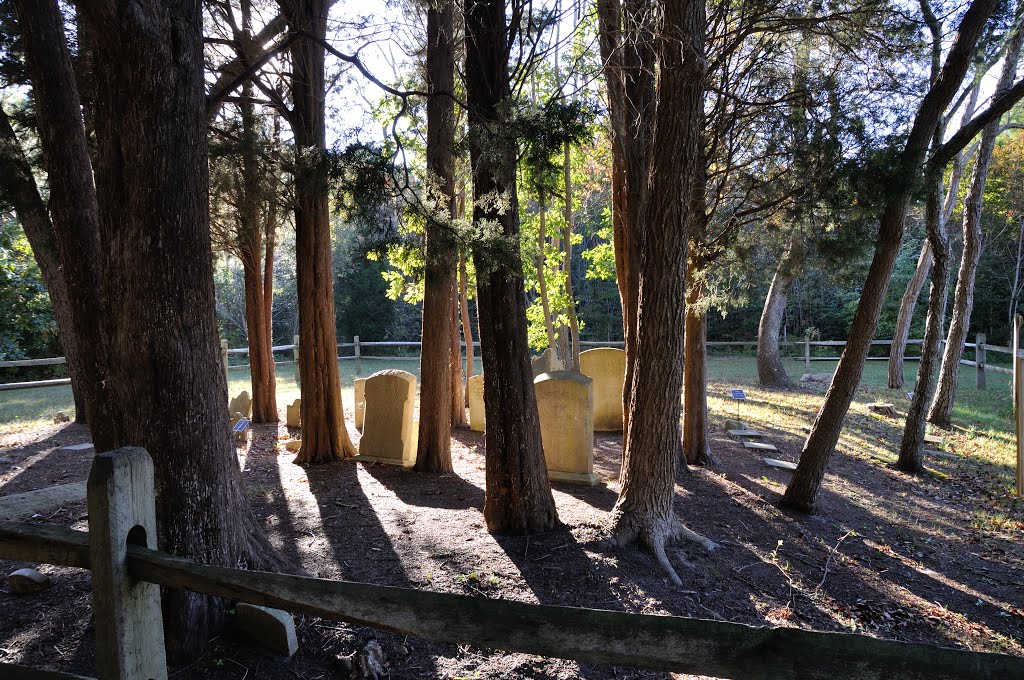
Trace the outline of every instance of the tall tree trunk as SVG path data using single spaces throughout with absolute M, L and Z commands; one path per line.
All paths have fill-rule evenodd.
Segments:
M 972 60 L 977 42 L 996 4 L 996 0 L 974 0 L 962 18 L 956 37 L 941 72 L 921 102 L 899 161 L 899 173 L 891 190 L 891 196 L 881 216 L 876 248 L 845 348 L 821 409 L 802 450 L 798 466 L 782 500 L 783 506 L 810 513 L 828 462 L 838 442 L 843 422 L 860 381 L 862 371 L 877 325 L 901 240 L 915 178 L 919 176 L 933 134 L 946 108 L 954 96 Z
M 542 306 L 543 320 L 549 347 L 553 353 L 556 348 L 555 335 L 545 276 L 547 235 L 546 230 L 546 201 L 543 187 L 538 187 L 539 219 L 537 242 L 537 248 L 536 265 L 538 281 L 538 291 Z
M 464 401 L 463 408 L 468 408 L 468 381 L 474 374 L 475 350 L 468 304 L 468 286 L 466 260 L 464 253 L 459 254 L 460 290 L 459 294 L 461 323 L 466 346 L 466 363 L 465 378 L 463 388 Z
M 800 234 L 795 234 L 773 277 L 766 299 L 759 325 L 758 334 L 757 365 L 760 385 L 792 390 L 793 385 L 783 364 L 780 351 L 779 336 L 785 314 L 789 290 L 803 261 L 803 251 L 799 242 Z
M 609 521 L 612 539 L 616 544 L 638 543 L 652 552 L 675 583 L 682 583 L 666 556 L 666 544 L 688 535 L 673 513 L 675 468 L 679 444 L 680 391 L 683 383 L 683 338 L 680 332 L 685 315 L 688 234 L 703 214 L 703 79 L 706 68 L 704 49 L 705 11 L 700 0 L 664 3 L 664 25 L 658 40 L 658 96 L 650 155 L 650 165 L 640 225 L 648 225 L 641 258 L 637 334 L 637 367 L 632 376 L 631 400 L 618 498 Z
M 950 427 L 964 345 L 969 330 L 974 298 L 975 280 L 982 249 L 982 212 L 985 187 L 992 155 L 1001 124 L 998 120 L 985 127 L 982 133 L 969 193 L 966 199 L 962 223 L 963 233 L 963 248 L 955 291 L 953 311 L 940 371 L 937 389 L 928 414 L 928 421 L 942 427 Z M 1011 87 L 1016 76 L 1018 62 L 1024 40 L 1024 31 L 1018 28 L 1007 46 L 1004 64 L 994 96 L 1001 94 Z
M 903 388 L 905 382 L 904 369 L 906 349 L 911 325 L 916 305 L 932 266 L 932 253 L 930 240 L 926 237 L 924 241 L 914 274 L 908 284 L 901 301 L 893 336 L 888 363 L 888 388 L 893 389 Z M 945 225 L 951 219 L 957 203 L 965 159 L 965 153 L 958 153 L 953 161 L 950 176 L 950 184 L 946 194 L 942 216 Z M 980 78 L 972 90 L 962 116 L 962 124 L 968 122 L 974 114 L 980 91 Z M 936 36 L 936 43 L 941 48 L 941 31 Z
M 682 431 L 682 448 L 686 461 L 693 465 L 705 465 L 712 462 L 707 411 L 706 320 L 706 311 L 702 310 L 700 303 L 705 293 L 703 263 L 700 258 L 691 256 L 686 278 L 686 291 L 684 345 L 685 346 Z
M 273 156 L 274 164 L 271 172 L 264 226 L 264 235 L 265 247 L 263 273 L 263 293 L 262 310 L 267 330 L 266 339 L 267 345 L 266 350 L 270 358 L 271 370 L 275 372 L 273 352 L 273 333 L 274 263 L 276 244 L 276 235 L 279 218 L 278 194 L 279 190 L 280 142 L 280 119 L 275 116 L 274 123 L 273 144 L 274 152 Z M 274 383 L 274 402 L 276 405 L 276 372 L 273 377 Z
M 456 427 L 468 426 L 466 410 L 466 396 L 464 392 L 464 377 L 462 361 L 462 344 L 458 321 L 460 309 L 459 292 L 455 290 L 451 301 L 452 309 L 452 322 L 450 326 L 451 406 L 451 426 Z
M 241 164 L 242 187 L 238 208 L 238 254 L 243 266 L 246 320 L 252 394 L 252 421 L 258 423 L 275 423 L 279 420 L 276 399 L 276 384 L 273 357 L 270 347 L 270 319 L 265 312 L 264 277 L 265 262 L 262 257 L 264 245 L 264 222 L 260 215 L 263 202 L 260 173 L 260 163 L 257 152 L 258 139 L 257 122 L 252 102 L 253 90 L 250 82 L 243 87 L 243 98 L 247 100 L 239 104 L 242 125 Z M 243 21 L 248 39 L 251 23 L 247 3 L 243 3 Z
M 486 490 L 484 514 L 490 533 L 516 534 L 543 531 L 554 526 L 558 520 L 546 470 L 527 342 L 524 287 L 518 243 L 519 221 L 515 179 L 516 147 L 501 111 L 511 96 L 508 66 L 509 36 L 503 0 L 483 0 L 465 5 L 466 54 L 466 80 L 469 126 L 469 146 L 473 171 L 474 223 L 494 232 L 492 237 L 474 242 L 473 254 L 477 277 L 479 325 L 484 372 L 486 467 Z
M 914 274 L 910 280 L 902 297 L 896 321 L 888 363 L 888 388 L 897 389 L 904 387 L 905 382 L 904 367 L 906 350 L 910 328 L 916 305 L 931 270 L 932 260 L 931 242 L 926 238 L 921 250 Z
M 325 116 L 325 50 L 326 28 L 329 0 L 281 0 L 280 5 L 290 27 L 301 28 L 312 38 L 296 40 L 291 47 L 292 72 L 291 85 L 293 108 L 290 118 L 296 149 L 297 167 L 294 190 L 297 280 L 299 317 L 301 398 L 302 446 L 295 460 L 299 464 L 314 464 L 346 459 L 356 454 L 345 423 L 340 387 L 337 353 L 328 186 L 321 163 L 326 149 Z
M 628 427 L 633 372 L 636 365 L 636 343 L 639 290 L 639 255 L 642 249 L 643 229 L 639 219 L 641 197 L 647 178 L 647 148 L 654 116 L 654 71 L 649 66 L 655 62 L 653 35 L 650 24 L 653 14 L 654 0 L 598 0 L 597 5 L 601 54 L 608 96 L 612 159 L 612 196 L 613 240 L 616 274 L 622 309 L 626 368 L 623 398 L 624 425 Z
M 82 385 L 84 377 L 74 326 L 73 314 L 66 283 L 61 271 L 60 253 L 49 214 L 39 192 L 29 164 L 7 114 L 0 108 L 0 191 L 7 202 L 12 206 L 29 242 L 50 298 L 70 377 L 75 409 L 75 423 L 87 424 L 85 391 Z
M 923 443 L 926 429 L 925 414 L 933 393 L 935 383 L 934 376 L 939 360 L 939 342 L 943 331 L 948 284 L 949 248 L 944 219 L 941 213 L 941 173 L 931 179 L 927 207 L 928 238 L 931 244 L 933 271 L 925 333 L 917 379 L 902 438 L 896 468 L 914 474 L 923 471 Z M 941 144 L 941 138 L 937 134 L 936 141 Z
M 456 289 L 456 248 L 452 221 L 455 214 L 454 155 L 455 116 L 453 98 L 437 93 L 452 93 L 454 87 L 453 2 L 446 0 L 438 4 L 430 3 L 427 13 L 427 89 L 435 95 L 427 98 L 427 145 L 428 201 L 433 213 L 427 216 L 425 281 L 422 320 L 420 420 L 416 469 L 427 472 L 450 472 L 452 468 L 450 451 L 451 429 L 454 413 L 452 333 L 458 334 L 454 312 Z
M 50 173 L 52 214 L 73 307 L 92 320 L 83 324 L 76 310 L 75 334 L 79 342 L 93 341 L 85 368 L 90 426 L 97 451 L 132 445 L 145 447 L 155 460 L 158 534 L 149 545 L 205 564 L 265 568 L 279 564 L 250 514 L 241 486 L 241 475 L 228 430 L 227 393 L 218 349 L 208 214 L 207 158 L 200 2 L 184 1 L 168 5 L 142 2 L 107 12 L 90 4 L 82 8 L 95 34 L 105 36 L 96 46 L 96 126 L 99 155 L 93 188 L 81 111 L 63 31 L 63 19 L 55 0 L 16 4 L 29 58 L 44 155 L 61 160 L 59 171 Z M 224 616 L 222 600 L 171 588 L 162 596 L 168 657 L 175 664 L 199 654 Z
M 567 304 L 566 314 L 568 318 L 569 342 L 570 348 L 568 354 L 570 361 L 562 361 L 568 370 L 580 372 L 580 363 L 579 359 L 580 349 L 579 324 L 572 280 L 572 237 L 575 227 L 571 165 L 571 147 L 567 141 L 564 146 L 564 175 L 565 209 L 563 236 L 563 247 L 564 251 L 563 270 L 565 278 L 565 289 Z

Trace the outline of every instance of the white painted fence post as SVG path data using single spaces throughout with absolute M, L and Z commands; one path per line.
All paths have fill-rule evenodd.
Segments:
M 220 343 L 221 358 L 225 375 L 226 385 L 229 381 L 228 372 L 229 361 L 228 360 L 228 352 L 229 346 L 227 340 L 221 340 Z
M 295 378 L 296 384 L 301 386 L 300 367 L 300 335 L 293 335 L 293 355 Z
M 358 335 L 354 335 L 353 338 L 354 349 L 355 365 L 355 377 L 361 376 L 360 340 Z
M 976 366 L 976 388 L 979 390 L 986 390 L 986 377 L 985 373 L 986 363 L 986 350 L 984 346 L 987 340 L 985 333 L 978 333 L 976 336 L 976 350 L 975 354 Z
M 92 603 L 96 634 L 96 657 L 99 680 L 166 680 L 167 674 L 159 586 L 131 579 L 127 571 L 126 556 L 129 543 L 155 549 L 157 536 L 154 499 L 154 475 L 152 459 L 143 448 L 128 447 L 97 455 L 94 459 L 88 481 L 89 542 L 92 577 Z
M 805 332 L 804 345 L 805 373 L 811 373 L 811 335 L 810 331 Z

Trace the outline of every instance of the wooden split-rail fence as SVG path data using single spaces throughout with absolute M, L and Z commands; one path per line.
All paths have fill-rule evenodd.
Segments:
M 962 680 L 1024 677 L 1024 658 L 879 639 L 864 635 L 778 627 L 757 627 L 728 622 L 534 604 L 411 589 L 204 565 L 155 550 L 156 530 L 152 460 L 143 448 L 125 448 L 96 455 L 88 481 L 89 532 L 30 524 L 0 522 L 0 558 L 88 569 L 92 570 L 92 605 L 96 634 L 96 666 L 99 680 L 164 680 L 168 677 L 162 625 L 160 587 L 176 588 L 436 641 L 567 659 L 589 664 L 604 664 L 744 680 L 827 679 L 879 679 Z M 0 663 L 0 677 L 11 680 L 82 680 L 82 676 Z

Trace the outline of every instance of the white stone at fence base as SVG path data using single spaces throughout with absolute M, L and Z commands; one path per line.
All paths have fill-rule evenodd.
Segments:
M 289 613 L 276 609 L 243 603 L 238 603 L 236 607 L 236 621 L 240 629 L 250 636 L 257 642 L 276 654 L 290 657 L 296 653 L 298 646 L 293 617 Z
M 593 380 L 593 425 L 595 430 L 601 432 L 621 432 L 623 428 L 623 418 L 622 399 L 626 368 L 624 351 L 616 348 L 600 348 L 580 352 L 580 372 Z
M 49 588 L 51 584 L 50 577 L 35 570 L 30 568 L 23 568 L 12 572 L 8 577 L 7 581 L 12 593 L 19 595 L 30 594 L 40 592 Z
M 417 437 L 418 432 L 413 419 L 416 385 L 416 379 L 412 374 L 399 370 L 383 370 L 372 375 L 365 380 L 365 410 L 363 418 L 363 430 L 359 446 L 359 455 L 354 459 L 366 462 L 378 462 L 411 467 L 415 464 Z
M 353 385 L 354 389 L 354 420 L 356 428 L 361 432 L 363 428 L 365 415 L 365 387 L 366 379 L 357 377 L 354 381 Z
M 540 419 L 543 449 L 550 479 L 580 484 L 595 485 L 601 478 L 593 472 L 593 394 L 592 381 L 589 377 L 570 371 L 554 371 L 536 376 L 534 383 Z
M 469 417 L 470 429 L 474 431 L 483 432 L 485 428 L 484 390 L 483 375 L 474 375 L 469 378 L 467 382 L 469 409 Z

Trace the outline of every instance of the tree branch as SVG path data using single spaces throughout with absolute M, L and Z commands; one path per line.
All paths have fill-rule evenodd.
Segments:
M 961 129 L 935 151 L 928 164 L 933 168 L 942 168 L 962 149 L 987 125 L 1012 108 L 1024 95 L 1024 78 L 992 101 L 988 108 L 961 127 Z

